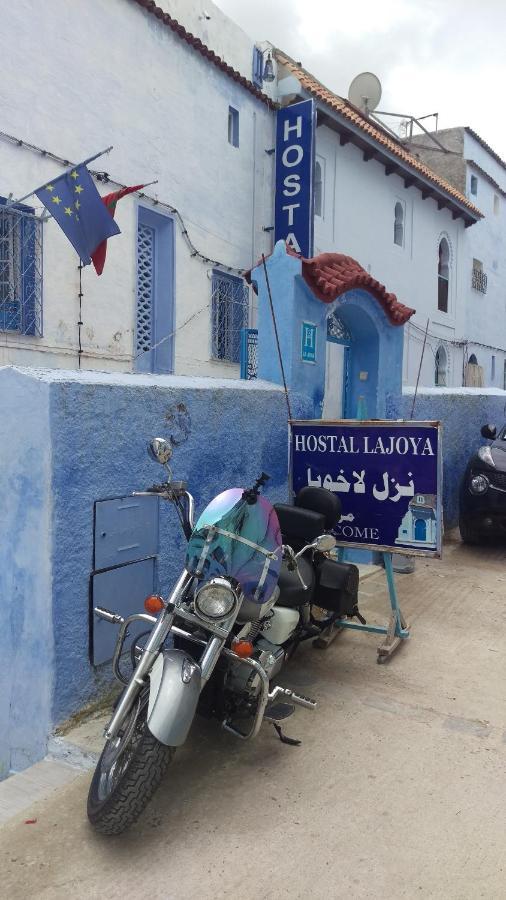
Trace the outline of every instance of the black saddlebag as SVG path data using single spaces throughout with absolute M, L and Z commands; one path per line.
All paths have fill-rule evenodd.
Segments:
M 359 569 L 354 565 L 323 558 L 316 564 L 316 586 L 314 594 L 313 603 L 322 608 L 342 616 L 350 616 L 355 615 L 358 608 Z

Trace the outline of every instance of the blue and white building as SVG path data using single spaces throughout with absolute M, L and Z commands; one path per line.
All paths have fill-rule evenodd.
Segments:
M 264 212 L 271 207 L 272 158 L 264 152 L 273 145 L 273 114 L 261 75 L 264 58 L 252 41 L 210 1 L 132 0 L 53 0 L 51 9 L 35 0 L 25 0 L 7 7 L 2 14 L 2 65 L 0 131 L 0 365 L 10 364 L 119 371 L 238 376 L 240 328 L 249 322 L 249 292 L 240 273 L 272 246 Z M 105 270 L 98 278 L 92 267 L 83 269 L 81 288 L 77 256 L 54 221 L 41 222 L 42 207 L 35 197 L 21 209 L 1 212 L 5 199 L 20 197 L 62 173 L 69 162 L 76 163 L 111 144 L 115 149 L 92 165 L 102 195 L 126 186 L 158 180 L 156 185 L 119 201 L 115 216 L 123 234 L 109 240 Z

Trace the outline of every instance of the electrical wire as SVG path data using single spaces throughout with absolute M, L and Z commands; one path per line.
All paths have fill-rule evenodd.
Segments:
M 149 200 L 154 206 L 158 206 L 170 212 L 177 220 L 183 237 L 190 251 L 191 257 L 197 258 L 208 265 L 216 266 L 223 270 L 242 276 L 248 266 L 239 268 L 228 265 L 218 260 L 210 258 L 197 249 L 190 237 L 187 227 L 181 214 L 177 208 L 167 202 L 162 201 L 143 192 L 136 192 L 141 199 Z M 73 162 L 53 152 L 40 147 L 25 140 L 0 131 L 0 138 L 18 147 L 27 149 L 44 157 L 52 160 L 65 168 L 72 166 Z M 128 186 L 116 180 L 104 171 L 90 169 L 90 174 L 99 182 L 112 185 L 120 189 Z

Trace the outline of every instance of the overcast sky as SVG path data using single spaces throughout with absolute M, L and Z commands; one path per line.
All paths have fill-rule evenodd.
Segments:
M 216 4 L 242 27 L 255 41 L 268 40 L 299 61 L 323 83 L 340 95 L 347 96 L 349 83 L 355 75 L 363 71 L 373 71 L 380 79 L 384 90 L 379 109 L 421 116 L 439 111 L 439 128 L 469 124 L 506 161 L 506 0 L 346 0 L 215 0 Z

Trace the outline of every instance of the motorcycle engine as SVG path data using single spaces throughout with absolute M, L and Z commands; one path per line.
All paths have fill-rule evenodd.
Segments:
M 265 670 L 270 681 L 280 671 L 285 659 L 285 652 L 283 648 L 268 641 L 263 637 L 259 637 L 255 643 L 255 648 L 252 656 Z M 245 692 L 253 696 L 258 695 L 260 688 L 260 678 L 250 667 L 245 664 L 232 665 L 228 680 L 227 687 L 237 693 Z

